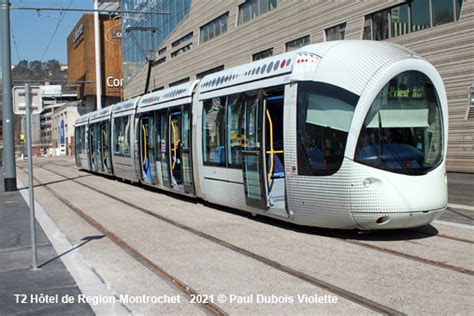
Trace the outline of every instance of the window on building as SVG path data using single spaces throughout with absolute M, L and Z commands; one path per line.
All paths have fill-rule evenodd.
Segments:
M 114 152 L 116 156 L 131 157 L 130 148 L 130 115 L 122 116 L 114 119 L 114 125 L 115 129 L 114 138 L 114 143 L 115 145 Z
M 474 117 L 474 83 L 468 87 L 468 105 L 466 113 L 465 119 L 468 119 Z
M 220 65 L 220 66 L 215 67 L 211 69 L 209 69 L 203 72 L 197 74 L 196 77 L 197 79 L 201 79 L 203 78 L 207 75 L 220 71 L 224 70 L 224 65 Z
M 172 48 L 174 48 L 186 42 L 188 42 L 192 40 L 193 36 L 193 32 L 191 32 L 189 33 L 175 41 L 171 44 Z
M 160 56 L 166 53 L 167 49 L 167 47 L 165 47 L 163 48 L 158 51 L 158 55 Z
M 413 32 L 425 29 L 431 27 L 430 16 L 430 0 L 416 0 L 411 3 L 411 31 Z
M 270 48 L 252 55 L 252 60 L 255 61 L 269 57 L 273 55 L 273 48 Z
M 204 101 L 203 110 L 203 128 L 202 132 L 203 138 L 203 161 L 205 165 L 209 165 L 226 166 L 225 143 L 225 105 L 226 97 L 219 97 Z
M 363 32 L 363 39 L 371 40 L 373 38 L 372 31 L 372 19 L 371 15 L 369 15 L 365 17 Z
M 435 26 L 447 23 L 454 21 L 454 7 L 452 1 L 440 0 L 432 0 L 432 11 L 433 23 L 432 21 L 433 26 Z
M 164 63 L 166 61 L 166 57 L 163 57 L 157 60 L 152 62 L 152 67 L 154 67 Z
M 456 5 L 456 20 L 459 20 L 462 6 L 463 0 L 457 0 L 455 1 Z
M 175 58 L 176 57 L 180 54 L 184 52 L 188 51 L 192 49 L 192 43 L 189 44 L 171 53 L 171 58 Z
M 410 32 L 415 32 L 435 26 L 451 22 L 459 19 L 463 0 L 413 0 L 366 16 L 364 24 L 363 39 L 383 40 L 389 38 L 404 35 Z
M 239 25 L 253 19 L 258 16 L 274 9 L 277 7 L 277 0 L 248 0 L 239 6 L 239 16 L 238 23 Z
M 285 45 L 287 53 L 289 51 L 295 50 L 299 48 L 307 45 L 310 44 L 310 35 L 305 35 L 307 36 L 304 36 L 288 42 Z
M 164 86 L 159 86 L 161 87 L 154 88 L 152 91 L 152 92 L 157 91 L 164 90 Z
M 226 32 L 227 30 L 229 13 L 227 12 L 219 17 L 204 25 L 200 28 L 200 32 L 201 36 L 200 37 L 201 43 L 203 43 L 216 37 Z
M 345 35 L 346 22 L 332 27 L 325 30 L 326 37 L 326 41 L 339 40 L 343 40 Z
M 388 26 L 389 22 L 388 19 L 389 15 L 387 10 L 383 10 L 385 11 L 378 12 L 374 14 L 373 13 L 372 20 L 373 32 L 374 40 L 383 40 L 389 38 Z
M 190 79 L 191 78 L 187 77 L 176 81 L 169 84 L 169 87 L 176 86 L 190 81 Z
M 402 4 L 404 5 L 397 6 L 391 9 L 390 10 L 390 15 L 391 37 L 401 36 L 407 34 L 409 31 L 409 13 L 407 4 Z

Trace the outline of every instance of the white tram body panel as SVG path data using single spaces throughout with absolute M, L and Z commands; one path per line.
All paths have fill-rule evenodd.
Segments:
M 199 164 L 203 198 L 215 203 L 287 220 L 302 225 L 338 228 L 382 229 L 421 226 L 434 220 L 447 207 L 447 189 L 445 181 L 445 159 L 447 144 L 447 101 L 443 84 L 438 72 L 427 62 L 412 52 L 400 46 L 387 43 L 363 41 L 340 41 L 307 46 L 295 52 L 280 55 L 207 76 L 201 81 L 197 116 L 202 114 L 202 101 L 208 98 L 284 84 L 284 142 L 286 213 L 281 210 L 251 208 L 246 204 L 242 170 L 209 167 L 202 164 L 202 145 L 198 140 L 196 148 Z M 391 79 L 406 71 L 417 71 L 429 78 L 435 87 L 443 116 L 442 121 L 443 128 L 442 161 L 432 170 L 423 175 L 404 175 L 374 168 L 354 161 L 355 150 L 362 125 L 374 100 L 381 90 Z M 297 113 L 298 83 L 308 80 L 337 86 L 349 91 L 358 97 L 351 122 L 343 160 L 338 170 L 331 175 L 311 176 L 302 175 L 298 173 L 297 132 Z M 252 77 L 253 70 L 272 65 L 285 60 L 293 60 L 291 72 L 287 73 L 280 68 L 277 72 L 266 71 L 257 78 Z M 197 125 L 196 140 L 202 139 L 202 126 Z M 235 77 L 237 73 L 237 83 L 227 79 Z
M 75 124 L 75 157 L 76 165 L 81 169 L 90 170 L 89 149 L 89 143 L 88 141 L 89 137 L 88 132 L 89 128 L 89 118 L 92 113 L 88 113 L 81 116 L 76 119 Z
M 416 54 L 396 44 L 367 41 L 333 41 L 307 46 L 297 50 L 208 75 L 201 80 L 155 92 L 115 105 L 111 112 L 111 157 L 115 176 L 176 193 L 199 197 L 209 202 L 308 226 L 349 229 L 389 229 L 422 226 L 437 218 L 447 206 L 447 191 L 445 163 L 448 136 L 447 99 L 441 77 L 433 66 Z M 89 152 L 77 155 L 78 166 L 89 170 L 91 161 Z M 88 124 L 88 119 L 82 118 L 80 124 Z

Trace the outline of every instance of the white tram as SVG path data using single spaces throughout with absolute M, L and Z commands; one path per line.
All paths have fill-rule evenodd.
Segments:
M 302 225 L 333 228 L 388 229 L 422 226 L 437 218 L 447 206 L 447 192 L 445 164 L 448 131 L 447 100 L 441 77 L 433 66 L 416 54 L 400 46 L 389 43 L 366 41 L 335 41 L 307 46 L 298 50 L 208 75 L 201 80 L 155 92 L 113 106 L 108 116 L 109 138 L 93 142 L 90 134 L 102 130 L 93 119 L 95 115 L 80 117 L 76 123 L 76 161 L 79 168 L 106 173 L 113 171 L 115 176 L 158 188 L 204 199 L 209 202 L 276 218 Z M 106 161 L 101 154 L 111 152 Z M 113 168 L 108 168 L 111 159 Z

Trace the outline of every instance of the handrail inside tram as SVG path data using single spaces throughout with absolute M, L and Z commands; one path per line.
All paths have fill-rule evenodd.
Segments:
M 146 129 L 144 124 L 142 122 L 142 128 L 144 137 L 143 138 L 143 160 L 144 166 L 141 166 L 146 168 L 147 154 L 147 142 L 146 137 L 147 139 L 147 134 Z
M 270 134 L 270 150 L 265 153 L 270 155 L 270 166 L 267 178 L 268 178 L 268 182 L 269 184 L 273 173 L 274 165 L 274 154 L 282 153 L 285 151 L 281 150 L 274 150 L 273 136 L 273 124 L 270 113 L 268 109 L 266 109 L 266 114 L 269 124 Z
M 177 152 L 178 146 L 180 142 L 180 139 L 176 139 L 177 135 L 176 126 L 175 127 L 176 122 L 172 121 L 171 122 L 171 123 L 173 131 L 173 141 L 174 145 L 172 150 L 173 152 L 173 158 L 174 158 L 172 166 L 172 170 L 176 169 L 175 168 L 176 163 L 177 159 Z

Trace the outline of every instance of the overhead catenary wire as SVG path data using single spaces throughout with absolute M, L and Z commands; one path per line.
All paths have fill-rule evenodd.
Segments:
M 50 45 L 51 45 L 58 30 L 67 12 L 68 11 L 61 11 L 61 13 L 57 24 L 55 30 L 54 30 L 50 39 L 44 51 L 41 56 L 40 61 L 44 61 L 43 60 L 46 54 L 49 49 Z M 69 4 L 66 10 L 70 9 L 73 0 L 70 0 Z
M 18 60 L 21 60 L 18 47 L 15 36 L 14 35 L 13 27 L 11 25 L 10 27 L 12 39 Z

